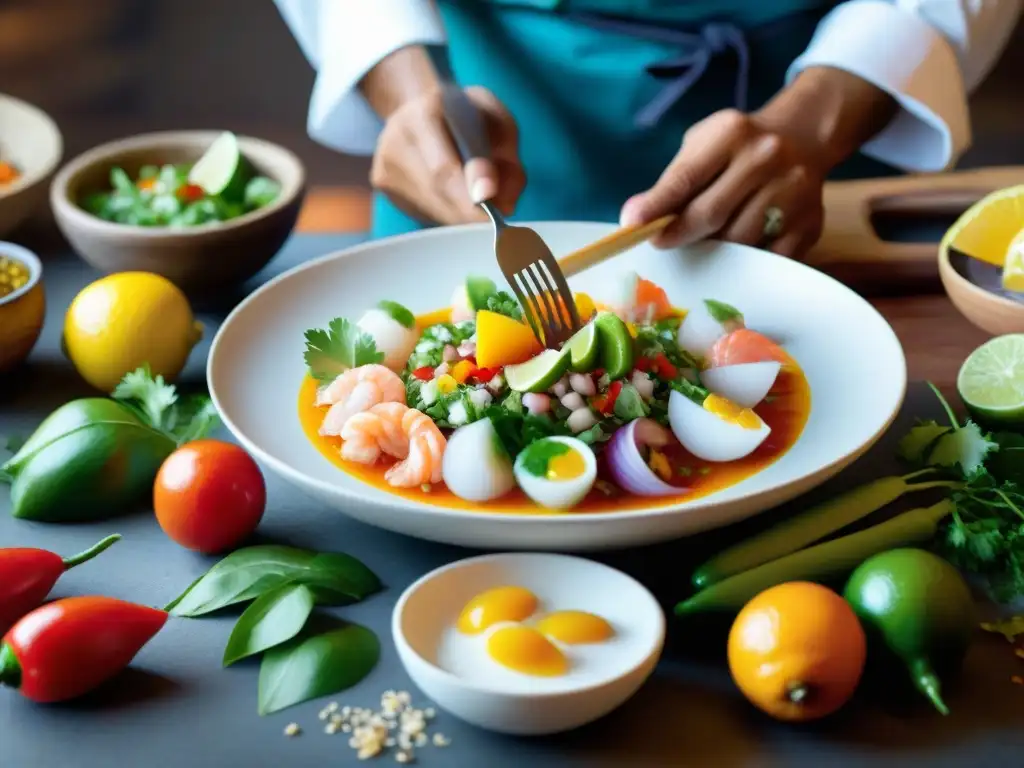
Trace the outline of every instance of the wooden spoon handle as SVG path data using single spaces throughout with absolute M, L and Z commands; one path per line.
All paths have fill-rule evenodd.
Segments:
M 677 217 L 673 214 L 659 218 L 646 224 L 635 227 L 621 228 L 591 244 L 557 260 L 566 278 L 570 277 L 611 258 L 636 245 L 649 239 L 661 231 Z

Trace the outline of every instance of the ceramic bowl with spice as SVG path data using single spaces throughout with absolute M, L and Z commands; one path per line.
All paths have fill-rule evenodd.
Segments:
M 49 194 L 58 225 L 82 259 L 103 272 L 144 271 L 163 275 L 187 292 L 208 292 L 243 282 L 261 270 L 279 251 L 294 229 L 305 193 L 305 173 L 302 163 L 290 150 L 260 139 L 210 131 L 185 131 L 146 134 L 107 143 L 75 157 L 56 175 Z
M 507 553 L 468 558 L 434 570 L 411 585 L 398 600 L 392 619 L 393 640 L 406 671 L 425 696 L 447 712 L 481 728 L 517 735 L 542 735 L 573 729 L 606 715 L 627 701 L 651 675 L 661 654 L 665 635 L 665 617 L 655 597 L 635 579 L 606 565 L 578 557 L 536 553 Z
M 42 276 L 42 264 L 36 255 L 24 247 L 9 242 L 0 242 L 0 374 L 6 373 L 25 360 L 37 342 L 43 326 L 45 311 L 45 300 Z
M 53 120 L 39 109 L 19 99 L 0 93 L 0 238 L 5 237 L 42 206 L 46 197 L 47 185 L 61 159 L 63 151 L 62 135 Z

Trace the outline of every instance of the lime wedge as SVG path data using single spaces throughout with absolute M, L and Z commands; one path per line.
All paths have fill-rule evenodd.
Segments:
M 625 376 L 633 367 L 634 356 L 633 339 L 625 322 L 612 312 L 600 312 L 593 323 L 596 327 L 600 352 L 600 362 L 608 376 L 613 380 Z
M 1019 292 L 1024 292 L 1024 229 L 1014 239 L 1007 251 L 1002 274 L 1002 287 L 1008 291 Z
M 543 392 L 555 384 L 565 373 L 569 368 L 570 356 L 567 348 L 560 350 L 547 349 L 524 363 L 506 366 L 503 371 L 507 384 L 512 390 L 522 392 Z
M 192 167 L 189 174 L 189 182 L 202 188 L 208 195 L 221 197 L 226 200 L 242 200 L 248 178 L 246 164 L 241 154 L 236 135 L 230 132 L 223 132 L 214 141 L 196 163 Z
M 599 350 L 598 335 L 596 324 L 592 322 L 585 325 L 569 339 L 565 346 L 569 350 L 571 370 L 578 372 L 590 372 L 598 368 L 598 354 Z
M 485 277 L 471 275 L 466 278 L 465 287 L 469 305 L 472 310 L 479 311 L 487 308 L 487 303 L 490 297 L 494 296 L 497 292 L 497 287 L 493 280 Z
M 957 378 L 957 388 L 961 398 L 972 415 L 981 422 L 1008 426 L 1024 424 L 1024 334 L 1012 334 L 993 338 L 975 350 L 962 365 Z

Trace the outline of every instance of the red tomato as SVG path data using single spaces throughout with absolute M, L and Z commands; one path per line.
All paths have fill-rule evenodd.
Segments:
M 192 202 L 200 200 L 205 196 L 205 191 L 197 185 L 191 184 L 184 184 L 177 191 L 178 197 L 185 202 Z
M 205 554 L 215 554 L 235 547 L 255 531 L 263 515 L 266 499 L 265 483 L 257 464 L 244 450 L 236 445 L 216 440 L 199 440 L 184 445 L 169 456 L 159 470 L 154 487 L 154 508 L 159 524 L 170 538 L 184 547 Z

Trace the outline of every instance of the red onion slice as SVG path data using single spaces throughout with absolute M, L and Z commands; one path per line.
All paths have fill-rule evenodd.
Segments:
M 646 463 L 641 453 L 641 448 L 645 446 L 656 448 L 665 447 L 673 438 L 672 433 L 651 419 L 640 418 L 620 427 L 613 435 L 605 450 L 608 469 L 616 484 L 625 490 L 636 495 L 649 496 L 679 495 L 685 493 L 687 489 L 671 485 L 662 480 Z

